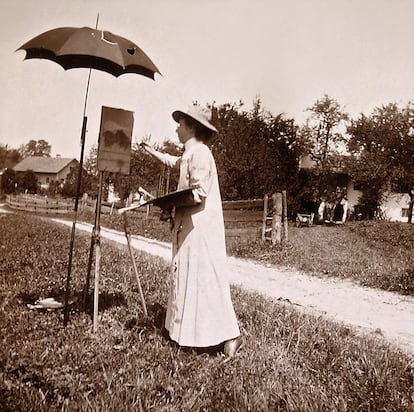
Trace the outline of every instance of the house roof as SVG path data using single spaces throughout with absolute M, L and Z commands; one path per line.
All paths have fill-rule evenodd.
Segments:
M 37 173 L 51 173 L 55 174 L 59 172 L 64 168 L 70 163 L 77 160 L 75 158 L 49 157 L 30 156 L 24 159 L 16 165 L 13 169 L 17 172 L 24 172 L 28 170 L 32 170 Z

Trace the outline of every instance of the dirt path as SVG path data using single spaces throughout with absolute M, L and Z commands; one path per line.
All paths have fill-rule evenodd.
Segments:
M 278 299 L 317 314 L 323 314 L 334 320 L 343 322 L 358 328 L 362 332 L 378 336 L 382 335 L 405 351 L 414 354 L 414 297 L 404 296 L 389 292 L 359 286 L 350 281 L 339 279 L 313 276 L 293 271 L 283 270 L 271 265 L 264 265 L 253 261 L 232 257 L 228 257 L 230 281 L 246 289 L 255 291 L 273 298 Z M 171 244 L 133 235 L 131 243 L 134 248 L 162 258 L 168 262 L 171 258 Z M 127 244 L 123 233 L 102 227 L 101 233 L 102 237 L 123 244 Z M 92 225 L 84 223 L 77 223 L 77 230 L 91 232 Z M 71 222 L 58 219 L 51 220 L 71 227 Z

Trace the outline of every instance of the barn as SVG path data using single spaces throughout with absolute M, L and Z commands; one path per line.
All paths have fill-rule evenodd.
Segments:
M 52 181 L 56 182 L 63 183 L 73 168 L 74 168 L 80 163 L 74 158 L 64 158 L 59 156 L 55 157 L 49 157 L 29 156 L 21 161 L 13 168 L 16 173 L 23 173 L 29 170 L 34 172 L 42 189 L 47 189 Z

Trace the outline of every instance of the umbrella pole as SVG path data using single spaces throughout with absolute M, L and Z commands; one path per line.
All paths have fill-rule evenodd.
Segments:
M 83 162 L 85 141 L 87 121 L 87 117 L 84 115 L 81 136 L 81 149 L 79 165 L 79 170 L 78 174 L 76 195 L 75 202 L 74 210 L 75 214 L 72 226 L 69 255 L 68 262 L 68 269 L 66 281 L 65 301 L 64 310 L 64 326 L 66 326 L 68 322 L 69 318 L 69 309 L 68 304 L 70 293 L 70 281 L 72 268 L 73 252 L 74 243 L 79 201 L 81 186 L 81 180 L 83 168 Z
M 65 298 L 64 309 L 64 321 L 63 323 L 66 328 L 69 319 L 69 309 L 70 283 L 72 267 L 73 253 L 75 234 L 76 225 L 78 212 L 78 207 L 80 195 L 83 166 L 84 153 L 86 136 L 87 124 L 87 120 L 86 111 L 90 82 L 91 74 L 92 70 L 90 68 L 89 71 L 84 102 L 83 119 L 82 129 L 81 134 L 81 149 L 79 163 L 79 169 L 77 183 L 77 188 L 76 193 L 74 210 L 75 214 L 72 226 L 68 262 L 68 268 L 66 282 Z
M 101 171 L 99 173 L 99 182 L 98 195 L 95 220 L 96 218 L 96 226 L 94 230 L 95 256 L 95 274 L 94 297 L 93 320 L 93 332 L 97 332 L 98 324 L 98 317 L 99 295 L 99 289 L 100 267 L 101 254 L 100 241 L 100 218 L 102 199 L 103 173 L 105 172 Z

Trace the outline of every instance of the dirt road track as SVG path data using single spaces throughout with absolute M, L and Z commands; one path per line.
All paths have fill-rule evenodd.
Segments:
M 354 326 L 364 333 L 381 334 L 387 339 L 408 353 L 414 354 L 414 297 L 398 295 L 398 294 L 360 286 L 350 281 L 341 279 L 313 276 L 294 271 L 284 270 L 271 265 L 266 265 L 243 259 L 228 257 L 230 282 L 273 298 L 280 299 L 293 305 L 299 305 L 302 309 L 318 314 L 323 314 L 332 319 Z M 166 243 L 138 236 L 133 236 L 131 241 L 133 248 L 161 257 L 168 262 L 171 258 L 171 245 Z M 124 233 L 102 227 L 101 233 L 102 237 L 122 244 L 126 244 Z M 92 225 L 84 223 L 77 223 L 77 230 L 91 232 Z M 59 219 L 51 219 L 57 223 L 71 226 L 71 222 Z

